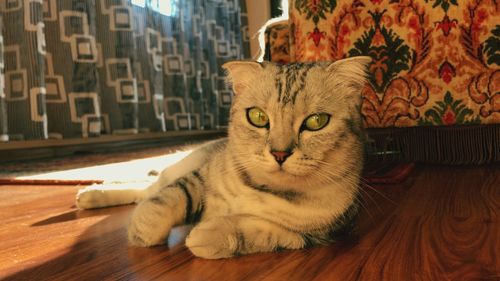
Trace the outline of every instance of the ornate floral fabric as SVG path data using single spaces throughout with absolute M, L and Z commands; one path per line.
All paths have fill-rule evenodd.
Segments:
M 290 0 L 290 61 L 313 61 L 336 60 L 345 57 L 364 55 L 374 58 L 370 68 L 370 84 L 365 88 L 362 110 L 367 127 L 405 127 L 425 125 L 485 124 L 500 123 L 500 2 L 491 0 L 306 0 Z
M 289 44 L 290 36 L 288 21 L 284 20 L 273 24 L 266 27 L 265 36 L 265 42 L 268 49 L 266 52 L 266 59 L 272 61 L 282 63 L 290 63 L 290 57 Z

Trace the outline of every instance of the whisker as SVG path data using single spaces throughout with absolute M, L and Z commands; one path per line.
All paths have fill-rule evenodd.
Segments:
M 397 205 L 397 203 L 393 200 L 389 198 L 381 192 L 369 184 L 365 179 L 361 178 L 360 179 L 362 182 L 363 180 L 363 185 L 364 185 L 375 192 L 382 197 L 395 205 Z
M 361 176 L 360 178 L 359 176 L 359 181 L 365 186 L 372 190 L 385 199 L 395 205 L 397 205 L 397 203 L 391 199 L 386 196 L 378 190 L 369 184 L 366 179 L 365 179 Z M 333 169 L 325 169 L 325 173 L 326 172 L 335 177 L 339 177 L 341 176 L 336 173 L 332 172 L 337 170 Z M 332 164 L 322 160 L 316 160 L 320 163 L 324 164 L 328 166 L 332 166 L 330 165 Z M 342 179 L 345 180 L 347 179 Z
M 366 212 L 372 221 L 374 221 L 374 218 L 369 210 L 365 204 L 363 204 L 363 201 L 362 201 L 360 196 L 357 196 L 355 200 L 359 203 L 359 204 Z
M 374 204 L 378 211 L 382 213 L 383 211 L 376 200 L 374 199 L 373 198 L 368 192 L 361 187 L 359 190 L 361 194 L 362 193 L 364 199 L 365 196 Z

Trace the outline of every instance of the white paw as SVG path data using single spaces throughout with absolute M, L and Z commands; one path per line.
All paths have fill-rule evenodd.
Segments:
M 200 257 L 208 259 L 213 259 L 226 258 L 234 256 L 238 248 L 239 243 L 234 226 L 227 222 L 220 220 L 211 220 L 209 221 L 200 223 L 198 226 L 194 227 L 186 239 L 186 245 L 194 255 Z
M 145 193 L 144 189 L 150 182 L 132 182 L 130 183 L 111 183 L 89 186 L 81 190 L 79 190 L 76 196 L 76 206 L 81 209 L 99 208 L 134 203 L 139 201 L 143 198 Z
M 88 209 L 104 207 L 106 206 L 106 202 L 104 192 L 103 190 L 99 190 L 95 189 L 85 188 L 86 189 L 79 190 L 76 196 L 76 206 L 81 209 Z

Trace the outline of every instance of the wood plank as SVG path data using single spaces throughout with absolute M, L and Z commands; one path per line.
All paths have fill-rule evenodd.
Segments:
M 127 206 L 88 211 L 75 210 L 73 202 L 78 186 L 0 186 L 0 279 L 9 280 L 184 280 L 477 280 L 500 280 L 500 274 L 500 165 L 475 167 L 419 166 L 405 183 L 394 185 L 365 186 L 362 199 L 364 208 L 359 221 L 359 236 L 336 242 L 330 245 L 295 251 L 258 254 L 223 260 L 205 260 L 193 257 L 182 243 L 189 228 L 176 228 L 169 239 L 169 245 L 151 248 L 127 247 L 125 226 L 133 206 Z

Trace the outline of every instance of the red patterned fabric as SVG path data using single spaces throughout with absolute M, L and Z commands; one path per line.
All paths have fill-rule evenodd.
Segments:
M 290 0 L 289 23 L 290 41 L 289 45 L 290 61 L 315 61 L 336 60 L 346 57 L 364 55 L 370 56 L 374 59 L 370 67 L 370 84 L 365 88 L 362 109 L 366 126 L 372 128 L 425 126 L 430 125 L 486 124 L 500 123 L 500 2 L 491 0 L 328 0 Z
M 289 50 L 290 46 L 289 41 L 290 35 L 288 23 L 286 20 L 283 20 L 270 25 L 266 26 L 265 35 L 265 41 L 267 48 L 264 55 L 267 55 L 266 59 L 271 61 L 280 63 L 285 64 L 290 62 L 290 55 Z

